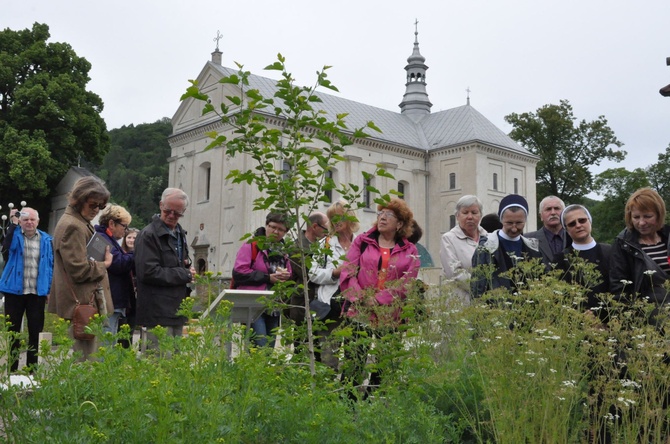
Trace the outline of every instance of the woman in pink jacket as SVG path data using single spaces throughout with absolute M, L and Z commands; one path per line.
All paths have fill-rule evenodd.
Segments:
M 267 214 L 265 227 L 261 227 L 254 233 L 254 237 L 265 236 L 271 242 L 267 243 L 262 251 L 255 241 L 243 244 L 237 254 L 232 274 L 235 288 L 247 290 L 271 290 L 275 283 L 289 280 L 291 276 L 291 266 L 286 254 L 273 247 L 281 244 L 288 229 L 284 215 L 276 213 Z M 273 331 L 280 326 L 280 310 L 268 310 L 262 314 L 260 318 L 253 323 L 251 327 L 255 332 L 254 343 L 258 346 L 266 346 L 275 347 L 275 338 Z
M 340 286 L 345 303 L 343 312 L 349 317 L 359 321 L 354 328 L 370 330 L 366 324 L 373 328 L 370 333 L 381 327 L 393 329 L 397 326 L 404 301 L 408 290 L 417 276 L 420 265 L 420 260 L 416 246 L 406 239 L 412 232 L 413 214 L 403 199 L 394 198 L 384 206 L 378 206 L 377 220 L 372 229 L 355 238 L 346 256 L 346 261 L 340 276 Z M 353 381 L 357 386 L 364 378 L 365 364 L 369 347 L 363 346 L 345 353 L 346 367 L 343 372 L 343 379 Z M 370 386 L 377 385 L 380 381 L 379 375 L 374 371 L 370 378 Z

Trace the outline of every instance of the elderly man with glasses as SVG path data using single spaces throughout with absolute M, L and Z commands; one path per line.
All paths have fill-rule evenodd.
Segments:
M 297 241 L 298 247 L 304 251 L 307 256 L 312 256 L 311 247 L 313 243 L 317 242 L 326 236 L 329 231 L 329 221 L 327 215 L 321 212 L 313 212 L 308 217 L 305 228 L 301 232 Z M 289 307 L 285 314 L 299 326 L 305 321 L 304 296 L 302 291 L 296 291 L 291 297 L 289 303 Z M 292 258 L 293 279 L 299 284 L 304 283 L 302 266 L 296 259 L 298 258 Z M 316 296 L 316 285 L 310 281 L 308 285 L 309 300 L 312 301 Z
M 185 232 L 179 223 L 187 208 L 189 200 L 185 192 L 176 188 L 166 188 L 163 193 L 160 203 L 160 214 L 154 216 L 151 223 L 138 234 L 135 243 L 135 264 L 137 283 L 136 323 L 144 327 L 143 334 L 146 345 L 153 348 L 157 345 L 155 335 L 147 330 L 159 326 L 165 327 L 170 336 L 181 336 L 186 318 L 177 314 L 181 303 L 190 293 L 189 285 L 194 279 L 196 273 L 191 264 Z

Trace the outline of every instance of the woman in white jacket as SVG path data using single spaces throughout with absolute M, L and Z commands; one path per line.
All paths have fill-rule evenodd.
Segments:
M 354 212 L 346 201 L 340 200 L 329 207 L 326 213 L 329 219 L 333 234 L 325 237 L 320 241 L 323 254 L 314 257 L 310 273 L 310 281 L 318 285 L 316 299 L 311 305 L 318 319 L 325 323 L 325 328 L 316 333 L 325 352 L 330 348 L 324 339 L 341 323 L 341 306 L 339 300 L 339 279 L 342 267 L 349 249 L 353 242 L 354 234 L 359 228 L 359 223 Z M 317 360 L 322 358 L 316 354 Z M 335 365 L 338 365 L 335 357 Z
M 465 195 L 459 199 L 456 205 L 456 226 L 442 236 L 440 250 L 440 258 L 446 279 L 456 282 L 455 294 L 465 303 L 469 303 L 470 299 L 469 293 L 472 262 L 472 257 L 478 245 L 480 237 L 484 237 L 488 234 L 480 225 L 483 205 L 475 195 Z

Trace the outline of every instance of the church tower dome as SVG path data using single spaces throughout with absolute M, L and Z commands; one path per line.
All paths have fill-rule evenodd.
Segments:
M 399 105 L 402 114 L 408 115 L 413 121 L 419 121 L 424 115 L 428 115 L 432 106 L 427 94 L 426 85 L 426 72 L 428 68 L 425 64 L 425 57 L 422 56 L 419 49 L 418 34 L 418 21 L 415 21 L 415 40 L 412 54 L 408 57 L 405 69 L 407 73 L 406 86 L 406 90 L 402 101 Z

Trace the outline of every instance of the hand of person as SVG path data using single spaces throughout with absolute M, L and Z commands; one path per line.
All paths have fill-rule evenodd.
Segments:
M 341 265 L 334 269 L 333 269 L 331 274 L 332 278 L 339 278 L 339 277 L 341 274 L 343 268 L 343 264 L 341 264 Z
M 291 275 L 288 271 L 287 269 L 279 267 L 275 273 L 271 274 L 270 273 L 270 277 L 271 283 L 275 283 L 279 281 L 286 281 L 290 279 Z
M 192 265 L 189 270 L 191 274 L 191 281 L 193 282 L 195 279 L 196 274 L 197 274 L 195 269 Z
M 108 268 L 112 265 L 113 256 L 111 252 L 111 248 L 108 244 L 105 248 L 105 252 L 104 263 L 106 268 Z

